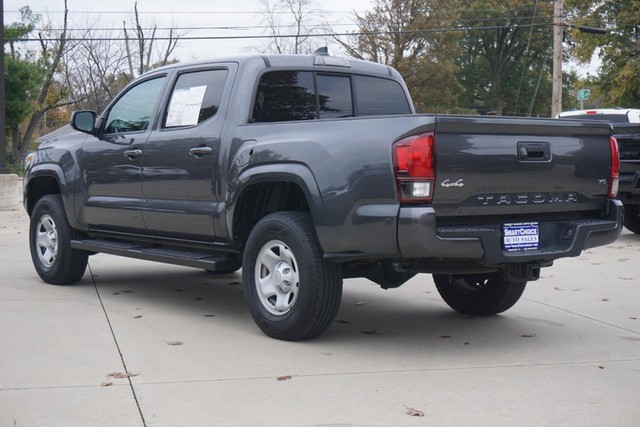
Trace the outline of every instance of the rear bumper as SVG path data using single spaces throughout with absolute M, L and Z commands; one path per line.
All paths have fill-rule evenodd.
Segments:
M 502 224 L 493 224 L 462 226 L 436 226 L 435 210 L 428 207 L 401 207 L 398 224 L 398 246 L 403 258 L 442 258 L 472 260 L 488 266 L 512 263 L 548 262 L 559 258 L 578 256 L 585 249 L 608 244 L 616 240 L 622 231 L 623 206 L 619 200 L 609 200 L 606 218 L 594 219 L 576 219 L 545 221 L 539 221 L 540 237 L 540 249 L 520 252 L 507 252 L 503 250 L 502 237 Z

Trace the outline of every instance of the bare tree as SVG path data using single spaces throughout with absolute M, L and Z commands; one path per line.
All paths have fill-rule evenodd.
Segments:
M 99 111 L 103 110 L 111 99 L 119 92 L 128 81 L 126 77 L 126 70 L 127 56 L 123 45 L 107 40 L 113 36 L 113 32 L 107 31 L 94 31 L 95 24 L 87 24 L 88 29 L 76 49 L 65 57 L 65 67 L 63 71 L 63 75 L 68 87 L 72 88 L 73 98 L 84 100 L 77 105 L 77 107 Z
M 319 18 L 321 11 L 314 7 L 314 0 L 261 0 L 262 8 L 262 22 L 267 27 L 266 31 L 270 38 L 265 51 L 282 54 L 287 53 L 299 54 L 310 53 L 315 50 L 317 46 L 310 35 L 322 28 Z
M 126 21 L 123 21 L 123 27 L 125 42 L 125 48 L 127 55 L 127 62 L 129 69 L 129 77 L 132 78 L 145 72 L 156 66 L 166 65 L 171 62 L 171 56 L 184 34 L 177 31 L 171 27 L 164 43 L 161 43 L 157 38 L 158 26 L 155 24 L 149 27 L 144 27 L 141 21 L 136 1 L 134 6 L 133 21 L 132 28 L 128 28 Z
M 27 150 L 38 125 L 47 111 L 72 104 L 79 100 L 72 98 L 67 86 L 55 79 L 63 66 L 62 60 L 69 51 L 75 48 L 76 43 L 68 41 L 68 13 L 67 0 L 64 0 L 63 28 L 58 32 L 47 34 L 41 31 L 38 35 L 40 42 L 41 56 L 45 65 L 45 72 L 44 79 L 36 100 L 35 107 L 28 121 L 24 132 L 21 136 L 19 145 L 12 148 L 23 157 Z

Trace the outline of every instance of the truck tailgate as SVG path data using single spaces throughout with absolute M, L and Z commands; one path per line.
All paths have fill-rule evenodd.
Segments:
M 605 208 L 610 178 L 611 162 L 602 160 L 611 158 L 609 140 L 612 130 L 610 124 L 546 119 L 524 119 L 505 117 L 477 117 L 437 116 L 435 133 L 436 145 L 436 180 L 432 204 L 437 216 L 446 222 L 447 217 L 456 217 L 458 221 L 473 221 L 475 217 L 482 217 L 485 222 L 487 215 L 507 215 L 511 218 L 526 220 L 528 215 L 561 215 L 566 212 L 575 215 Z

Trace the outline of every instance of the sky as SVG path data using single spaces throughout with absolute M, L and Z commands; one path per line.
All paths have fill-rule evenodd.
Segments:
M 195 0 L 137 0 L 143 26 L 174 27 L 234 27 L 236 28 L 216 29 L 181 30 L 186 37 L 219 36 L 256 36 L 265 35 L 264 30 L 256 27 L 265 24 L 260 20 L 265 16 L 259 12 L 264 9 L 260 0 L 215 0 L 211 1 Z M 70 27 L 81 28 L 92 27 L 121 28 L 124 18 L 131 22 L 135 0 L 68 0 Z M 173 55 L 182 62 L 226 56 L 256 53 L 260 48 L 264 49 L 266 41 L 258 39 L 212 40 L 187 40 L 182 38 Z M 357 30 L 352 20 L 354 11 L 361 13 L 372 8 L 373 0 L 311 0 L 315 9 L 322 11 L 321 18 L 332 25 L 334 31 L 345 32 Z M 64 0 L 4 0 L 4 20 L 6 25 L 19 19 L 18 9 L 26 5 L 43 16 L 43 21 L 61 25 Z M 600 62 L 596 56 L 590 65 L 565 64 L 565 69 L 575 69 L 580 76 L 595 75 Z M 330 54 L 339 55 L 343 53 L 338 43 L 328 43 Z M 31 47 L 38 48 L 37 42 L 33 42 Z
M 200 0 L 138 0 L 138 8 L 143 26 L 155 24 L 159 27 L 237 27 L 233 29 L 216 29 L 180 30 L 188 37 L 215 36 L 245 36 L 264 35 L 263 29 L 250 27 L 262 25 L 260 11 L 264 9 L 259 0 L 204 1 Z M 121 28 L 123 19 L 131 20 L 135 0 L 114 0 L 106 1 L 84 0 L 68 0 L 70 27 L 83 28 Z M 185 61 L 232 55 L 255 53 L 255 48 L 263 47 L 266 41 L 257 39 L 223 40 L 186 40 L 182 39 L 174 52 L 179 61 Z M 323 0 L 315 2 L 316 8 L 322 11 L 321 17 L 332 25 L 335 31 L 349 31 L 357 29 L 352 23 L 353 11 L 361 12 L 371 9 L 371 0 Z M 43 15 L 43 19 L 61 27 L 64 7 L 64 0 L 4 0 L 4 20 L 6 25 L 19 19 L 18 9 L 27 5 L 34 11 Z M 330 45 L 330 51 L 338 49 L 337 45 Z

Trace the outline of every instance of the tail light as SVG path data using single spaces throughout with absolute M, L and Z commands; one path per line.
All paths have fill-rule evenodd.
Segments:
M 435 181 L 435 142 L 434 133 L 425 133 L 408 137 L 393 143 L 393 160 L 394 172 L 399 194 L 400 203 L 428 203 L 432 201 Z
M 614 198 L 617 196 L 619 185 L 619 164 L 620 166 L 619 150 L 616 138 L 610 136 L 611 167 L 610 172 L 610 178 L 608 192 L 607 196 L 610 198 Z

